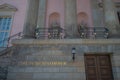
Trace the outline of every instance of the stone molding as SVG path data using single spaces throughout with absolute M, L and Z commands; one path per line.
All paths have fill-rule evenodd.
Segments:
M 9 4 L 5 4 L 7 3 L 0 5 L 0 11 L 17 11 L 17 8 Z
M 117 2 L 115 3 L 116 7 L 120 7 L 120 2 Z
M 80 45 L 120 45 L 120 39 L 56 39 L 46 40 L 32 39 L 16 39 L 12 41 L 12 44 L 15 45 L 59 45 L 64 44 L 62 45 L 66 44 L 65 45 L 67 44 L 70 45 L 68 44 L 73 45 L 73 44 Z
M 120 2 L 115 2 L 115 6 L 119 8 L 120 6 Z M 103 3 L 101 2 L 100 1 L 99 5 L 102 9 L 103 7 Z

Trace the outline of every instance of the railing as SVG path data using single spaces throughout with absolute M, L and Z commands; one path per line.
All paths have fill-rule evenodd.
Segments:
M 36 38 L 39 39 L 46 39 L 44 38 L 51 39 L 63 39 L 64 37 L 65 32 L 64 34 L 65 30 L 59 27 L 54 27 L 56 28 L 37 28 L 36 31 Z
M 95 28 L 89 27 L 90 28 L 86 27 L 88 28 L 79 28 L 78 31 L 81 39 L 82 38 L 91 38 L 95 39 L 99 38 L 103 38 L 107 39 L 109 36 L 109 30 L 107 28 L 103 27 L 93 27 Z
M 46 39 L 44 38 L 51 39 L 63 39 L 68 36 L 65 35 L 66 31 L 66 30 L 62 28 L 58 27 L 53 27 L 51 28 L 38 28 L 35 30 L 36 36 L 35 34 L 37 40 L 38 39 Z M 80 34 L 79 35 L 78 38 L 95 38 L 93 39 L 98 38 L 108 38 L 109 36 L 109 30 L 108 29 L 104 27 L 100 27 L 88 28 L 89 27 L 81 28 L 81 27 L 77 29 L 79 30 L 75 32 Z M 10 44 L 12 40 L 18 38 L 16 39 L 21 39 L 23 37 L 23 33 L 22 32 L 18 32 L 20 33 L 14 34 L 14 35 L 7 38 L 1 41 L 0 42 L 0 49 L 2 49 L 7 48 L 11 46 L 11 44 Z
M 7 38 L 5 38 L 5 39 L 0 41 L 0 56 L 4 55 L 8 52 L 10 51 L 12 45 L 11 42 L 12 40 L 18 38 L 16 39 L 21 39 L 23 35 L 22 32 L 18 32 L 20 33 L 14 34 L 14 35 Z
M 18 39 L 22 38 L 23 34 L 24 33 L 20 32 L 18 33 L 13 35 L 7 38 L 5 38 L 5 39 L 0 41 L 0 47 L 3 48 L 1 47 L 6 48 L 11 46 L 11 44 L 10 44 L 13 39 L 17 38 Z
M 83 28 L 79 27 L 78 29 L 79 30 L 75 32 L 78 33 L 78 38 L 87 38 L 85 39 L 94 38 L 92 39 L 101 38 L 106 38 L 106 40 L 109 36 L 109 30 L 107 28 L 103 27 L 96 27 L 92 28 L 92 27 L 87 28 L 89 27 L 85 27 Z M 39 39 L 46 39 L 44 38 L 51 39 L 62 39 L 68 36 L 65 35 L 66 31 L 66 30 L 59 27 L 56 28 L 37 28 L 36 31 L 36 38 Z
M 14 35 L 4 39 L 5 39 L 0 41 L 0 48 L 1 50 L 0 50 L 0 58 L 3 58 L 1 59 L 1 63 L 0 63 L 0 80 L 7 80 L 7 74 L 8 74 L 8 65 L 5 66 L 6 65 L 2 66 L 3 64 L 2 63 L 4 62 L 4 59 L 6 59 L 6 58 L 11 57 L 9 55 L 6 55 L 7 54 L 10 53 L 11 50 L 11 42 L 12 40 L 17 38 L 18 39 L 18 38 L 21 39 L 23 35 L 22 32 L 20 32 Z M 9 62 L 7 64 L 9 64 Z M 5 55 L 5 56 L 2 55 Z M 5 56 L 7 56 L 5 57 Z M 3 56 L 3 57 L 2 57 Z

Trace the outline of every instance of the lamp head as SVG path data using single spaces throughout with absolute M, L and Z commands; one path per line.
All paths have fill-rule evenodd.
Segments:
M 74 48 L 72 48 L 72 54 L 75 54 L 76 53 L 76 49 Z

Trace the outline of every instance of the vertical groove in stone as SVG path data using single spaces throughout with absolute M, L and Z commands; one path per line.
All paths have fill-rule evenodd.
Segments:
M 37 27 L 42 28 L 46 27 L 45 26 L 45 22 L 46 14 L 46 6 L 47 2 L 46 4 L 47 0 L 39 0 L 39 5 L 38 16 Z
M 25 21 L 23 33 L 24 33 L 24 38 L 34 38 L 35 36 L 35 30 L 37 22 L 38 9 L 39 1 L 40 0 L 28 0 L 28 4 L 27 8 L 26 19 Z
M 109 29 L 111 34 L 117 34 L 118 33 L 120 29 L 119 26 L 120 26 L 119 23 L 117 16 L 117 12 L 115 6 L 115 2 L 114 4 L 113 0 L 103 0 L 104 10 L 105 20 L 105 24 L 108 29 Z
M 77 29 L 77 15 L 76 4 L 76 0 L 65 0 L 65 22 L 66 36 L 69 38 L 75 38 L 76 37 Z
M 102 23 L 103 18 L 102 14 L 102 10 L 100 10 L 100 6 L 97 4 L 99 3 L 98 0 L 91 0 L 91 6 L 92 10 L 93 24 L 94 27 L 102 27 L 103 25 L 103 21 Z

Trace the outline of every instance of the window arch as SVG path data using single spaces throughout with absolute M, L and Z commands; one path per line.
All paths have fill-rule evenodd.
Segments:
M 53 13 L 51 13 L 49 17 L 49 27 L 56 26 L 58 26 L 59 25 L 60 27 L 60 14 L 56 12 Z
M 80 12 L 79 14 L 78 12 L 77 19 L 77 24 L 79 24 L 83 23 L 88 24 L 88 15 L 84 12 Z

